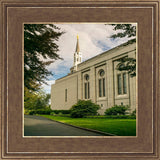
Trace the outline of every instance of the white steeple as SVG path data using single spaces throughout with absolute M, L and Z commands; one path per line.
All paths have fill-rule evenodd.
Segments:
M 82 55 L 80 51 L 79 42 L 79 37 L 77 34 L 77 40 L 76 49 L 74 55 L 74 70 L 77 71 L 77 65 L 82 62 Z

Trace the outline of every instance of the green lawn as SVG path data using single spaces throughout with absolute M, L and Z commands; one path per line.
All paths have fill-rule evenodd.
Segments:
M 108 119 L 90 118 L 76 118 L 64 117 L 48 115 L 41 115 L 41 116 L 54 120 L 73 125 L 81 127 L 86 128 L 92 129 L 104 132 L 114 134 L 118 136 L 136 136 L 136 119 Z

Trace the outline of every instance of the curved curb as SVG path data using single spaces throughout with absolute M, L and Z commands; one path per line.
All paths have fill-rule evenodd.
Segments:
M 93 132 L 102 134 L 106 136 L 118 136 L 110 133 L 108 133 L 104 132 L 92 129 L 85 128 L 73 125 L 66 123 L 58 121 L 48 118 L 38 115 L 39 116 L 47 119 L 53 121 L 66 125 L 70 126 L 81 129 Z M 37 115 L 36 114 L 36 116 L 37 116 Z

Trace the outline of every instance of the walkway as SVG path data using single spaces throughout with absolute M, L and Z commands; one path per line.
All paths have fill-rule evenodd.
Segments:
M 25 115 L 24 118 L 24 136 L 104 136 L 104 135 L 90 131 L 85 130 L 74 127 L 67 125 L 56 122 L 40 116 L 30 115 Z

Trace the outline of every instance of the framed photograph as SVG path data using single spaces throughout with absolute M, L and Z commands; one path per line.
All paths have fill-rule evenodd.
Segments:
M 24 110 L 24 137 L 35 136 L 91 136 L 136 136 L 136 112 L 137 108 L 136 103 L 136 69 L 137 45 L 136 41 L 137 33 L 137 23 L 105 23 L 58 23 L 54 24 L 24 24 Z M 124 37 L 109 38 L 113 35 L 119 36 L 119 32 L 115 34 L 116 27 L 125 28 Z M 42 71 L 46 71 L 47 70 L 52 73 L 46 81 L 49 85 L 44 84 L 40 85 L 45 75 Z M 50 53 L 58 57 L 53 57 L 54 62 L 51 61 Z M 131 34 L 126 37 L 126 33 L 130 30 Z M 46 36 L 44 37 L 48 32 L 52 35 Z M 43 50 L 38 55 L 38 50 Z M 35 58 L 41 55 L 42 56 L 38 59 Z M 44 67 L 47 61 L 46 70 Z M 54 122 L 49 121 L 48 118 L 54 121 Z M 33 60 L 33 54 L 36 55 Z M 52 44 L 52 49 L 49 48 Z
M 119 159 L 160 160 L 160 138 L 159 123 L 160 119 L 159 94 L 159 1 L 139 1 L 135 0 L 123 1 L 78 1 L 58 1 L 54 0 L 50 1 L 17 1 L 1 0 L 1 41 L 0 45 L 1 51 L 0 65 L 1 71 L 1 96 L 0 100 L 1 108 L 1 141 L 0 145 L 1 151 L 1 159 L 106 159 L 110 160 Z

